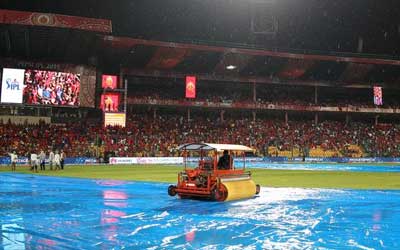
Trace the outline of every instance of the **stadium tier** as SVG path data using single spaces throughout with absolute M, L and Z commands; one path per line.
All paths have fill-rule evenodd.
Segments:
M 41 123 L 37 125 L 15 125 L 4 122 L 0 125 L 0 154 L 4 155 L 10 150 L 15 149 L 19 155 L 28 155 L 31 151 L 55 149 L 62 149 L 70 156 L 91 156 L 104 157 L 104 152 L 112 152 L 117 156 L 177 156 L 179 152 L 175 150 L 178 145 L 188 142 L 203 142 L 212 141 L 218 143 L 232 143 L 248 145 L 255 148 L 258 155 L 295 157 L 304 155 L 308 156 L 333 157 L 344 156 L 348 157 L 373 156 L 400 156 L 400 126 L 391 124 L 385 125 L 369 125 L 365 123 L 351 123 L 347 125 L 343 122 L 326 121 L 319 123 L 299 121 L 291 121 L 286 124 L 282 121 L 267 119 L 258 119 L 254 122 L 250 119 L 227 119 L 223 121 L 216 119 L 195 117 L 188 122 L 183 116 L 175 115 L 159 115 L 155 116 L 143 114 L 139 115 L 129 115 L 126 128 L 116 127 L 103 128 L 100 120 L 94 120 L 78 123 L 66 123 L 65 125 Z

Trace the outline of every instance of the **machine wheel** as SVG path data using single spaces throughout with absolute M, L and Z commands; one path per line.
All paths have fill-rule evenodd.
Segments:
M 259 194 L 260 192 L 260 185 L 258 184 L 256 184 L 256 193 L 254 194 Z
M 227 199 L 228 193 L 226 187 L 222 184 L 220 184 L 219 189 L 217 186 L 212 192 L 212 199 L 216 201 L 223 201 Z
M 168 194 L 171 196 L 175 196 L 176 194 L 176 186 L 172 185 L 171 184 L 168 188 Z

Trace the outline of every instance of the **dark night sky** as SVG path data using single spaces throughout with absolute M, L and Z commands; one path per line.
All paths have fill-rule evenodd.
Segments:
M 274 39 L 269 39 L 259 36 L 255 37 L 250 28 L 251 11 L 250 0 L 129 0 L 119 0 L 115 1 L 105 0 L 63 1 L 46 0 L 42 1 L 9 1 L 2 0 L 0 4 L 0 8 L 65 14 L 109 19 L 113 20 L 114 35 L 120 35 L 162 40 L 183 41 L 197 40 L 214 42 L 219 41 L 246 44 L 251 44 L 268 48 L 277 47 L 285 49 L 300 49 L 345 52 L 357 52 L 358 37 L 362 37 L 364 41 L 364 53 L 384 54 L 395 56 L 400 56 L 399 46 L 400 42 L 399 21 L 400 5 L 399 0 L 276 0 L 270 11 L 278 22 L 278 30 Z

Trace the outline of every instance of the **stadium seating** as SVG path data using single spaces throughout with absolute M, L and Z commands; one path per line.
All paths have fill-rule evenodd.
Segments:
M 199 142 L 233 143 L 249 145 L 257 150 L 258 155 L 273 156 L 298 157 L 304 155 L 314 157 L 329 157 L 340 156 L 349 157 L 372 156 L 400 156 L 400 129 L 398 125 L 388 124 L 375 126 L 363 123 L 353 123 L 347 124 L 334 121 L 325 121 L 317 125 L 312 122 L 298 121 L 290 121 L 287 125 L 283 121 L 275 120 L 261 119 L 254 122 L 249 118 L 238 119 L 214 120 L 204 117 L 196 117 L 188 122 L 183 116 L 175 115 L 159 115 L 155 118 L 151 115 L 145 114 L 129 115 L 126 128 L 111 127 L 103 129 L 101 120 L 92 120 L 84 122 L 61 125 L 55 124 L 20 125 L 8 123 L 0 123 L 0 154 L 4 156 L 12 150 L 16 150 L 18 155 L 27 155 L 32 151 L 55 149 L 63 149 L 70 156 L 104 156 L 104 152 L 113 152 L 118 156 L 174 156 L 178 155 L 175 149 L 179 144 L 190 142 Z

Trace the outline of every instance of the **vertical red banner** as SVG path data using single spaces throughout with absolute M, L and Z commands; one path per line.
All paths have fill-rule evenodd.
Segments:
M 374 97 L 374 104 L 377 105 L 383 105 L 383 100 L 382 87 L 375 86 L 373 87 Z
M 105 88 L 114 89 L 117 87 L 117 76 L 109 75 L 102 75 L 102 88 L 107 89 Z
M 185 97 L 188 98 L 196 98 L 196 77 L 194 76 L 186 76 L 186 92 Z

